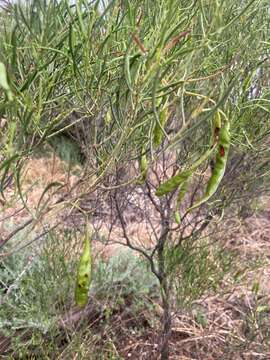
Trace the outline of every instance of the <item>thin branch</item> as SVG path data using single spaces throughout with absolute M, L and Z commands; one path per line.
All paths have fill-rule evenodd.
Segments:
M 152 257 L 147 254 L 144 250 L 138 247 L 133 245 L 131 242 L 126 229 L 126 225 L 125 221 L 123 217 L 122 210 L 121 211 L 118 201 L 117 196 L 115 193 L 114 198 L 115 204 L 117 212 L 120 222 L 124 238 L 125 238 L 127 246 L 136 251 L 140 253 L 148 260 L 150 264 L 151 270 L 159 280 L 160 278 L 159 274 L 157 271 L 154 264 Z

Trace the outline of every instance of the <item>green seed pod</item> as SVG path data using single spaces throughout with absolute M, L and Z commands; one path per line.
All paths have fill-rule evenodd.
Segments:
M 183 184 L 180 185 L 178 194 L 177 199 L 177 206 L 179 206 L 185 195 L 187 191 L 188 182 L 187 180 L 181 183 Z
M 164 183 L 160 185 L 156 191 L 156 196 L 162 196 L 174 190 L 180 185 L 184 182 L 192 175 L 192 171 L 190 170 L 186 170 L 174 176 L 168 180 Z
M 212 147 L 207 150 L 188 170 L 185 170 L 174 176 L 159 186 L 156 192 L 156 196 L 162 196 L 174 190 L 189 178 L 204 161 L 210 156 L 213 151 L 215 147 Z
M 169 108 L 165 107 L 161 110 L 159 118 L 159 124 L 157 121 L 154 130 L 154 144 L 157 148 L 159 146 L 162 141 L 163 137 L 163 129 L 167 121 L 168 117 L 168 109 Z
M 226 155 L 228 155 L 228 151 L 230 144 L 230 125 L 228 121 L 223 127 L 220 132 L 220 137 L 219 144 L 224 147 L 224 148 L 226 151 Z
M 220 131 L 218 147 L 218 152 L 216 156 L 216 160 L 214 168 L 211 176 L 208 182 L 205 194 L 202 199 L 195 203 L 192 207 L 187 210 L 190 211 L 196 208 L 204 203 L 209 200 L 210 196 L 211 198 L 217 190 L 220 183 L 223 177 L 225 172 L 228 155 L 230 143 L 230 131 L 229 133 L 230 125 L 228 121 L 221 129 Z
M 187 191 L 188 184 L 188 180 L 186 180 L 182 182 L 179 187 L 179 191 L 177 196 L 176 205 L 175 220 L 177 224 L 180 224 L 181 222 L 181 218 L 180 214 L 178 210 L 178 208 L 185 195 Z
M 221 127 L 221 117 L 219 111 L 217 111 L 214 116 L 213 123 L 213 144 L 216 144 L 219 140 L 219 134 Z
M 75 291 L 75 301 L 77 305 L 81 307 L 85 307 L 88 301 L 88 292 L 90 287 L 91 281 L 91 267 L 92 265 L 90 239 L 89 231 L 90 230 L 86 229 L 86 233 L 83 252 L 80 259 L 77 270 L 77 279 Z
M 181 222 L 181 220 L 180 213 L 176 210 L 175 213 L 175 221 L 179 226 Z
M 214 128 L 219 128 L 220 130 L 221 126 L 221 117 L 219 111 L 217 111 L 214 116 Z
M 142 152 L 140 160 L 140 169 L 143 181 L 145 181 L 145 180 L 147 176 L 148 165 L 147 158 L 145 151 L 144 147 L 143 149 L 142 147 Z

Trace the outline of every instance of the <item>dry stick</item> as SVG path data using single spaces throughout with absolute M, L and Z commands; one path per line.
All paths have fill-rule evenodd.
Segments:
M 147 180 L 146 181 L 147 192 L 146 194 L 150 200 L 157 211 L 161 214 L 161 209 L 160 207 L 155 200 L 152 195 L 150 186 Z
M 191 238 L 192 238 L 195 240 L 197 240 L 199 235 L 206 229 L 211 222 L 213 218 L 213 216 L 209 214 L 207 218 L 206 219 L 202 219 L 195 224 L 189 235 L 185 236 L 181 236 L 178 242 L 174 247 L 175 249 L 182 244 L 182 242 Z M 203 222 L 201 226 L 196 230 L 197 225 L 201 222 Z
M 152 239 L 151 235 L 153 234 L 157 244 L 158 240 L 159 237 L 157 232 L 158 226 L 155 226 L 152 220 L 150 214 L 148 217 L 148 221 L 149 225 L 148 225 L 146 220 L 146 227 L 148 235 L 149 235 L 150 243 L 151 245 L 151 239 Z M 151 189 L 149 184 L 147 180 L 146 179 L 147 189 L 146 194 L 144 191 L 144 200 L 146 196 L 146 198 L 149 198 L 156 210 L 161 214 L 161 210 L 159 206 L 153 197 L 151 193 Z M 144 210 L 146 214 L 147 209 L 147 205 L 148 204 L 144 203 Z M 159 208 L 160 210 L 160 211 L 158 210 Z M 151 233 L 150 231 L 151 228 Z
M 163 319 L 162 324 L 163 326 L 161 338 L 160 349 L 161 359 L 164 360 L 169 358 L 169 340 L 171 333 L 171 323 L 172 319 L 171 314 L 170 289 L 165 268 L 164 248 L 168 235 L 169 230 L 168 225 L 168 220 L 163 214 L 162 225 L 163 230 L 161 234 L 157 248 L 158 266 L 159 279 L 161 288 L 161 292 L 163 312 Z
M 15 211 L 11 214 L 7 215 L 2 218 L 0 218 L 0 222 L 2 222 L 13 217 L 25 209 L 25 207 L 23 207 Z
M 63 328 L 68 328 L 72 326 L 72 327 L 79 323 L 83 316 L 85 318 L 87 317 L 90 322 L 95 320 L 96 318 L 100 318 L 103 314 L 104 313 L 104 309 L 98 304 L 93 301 L 94 302 L 88 303 L 88 305 L 83 309 L 79 309 L 77 306 L 75 309 L 71 309 L 68 313 L 63 316 L 60 317 L 58 321 L 60 327 Z
M 154 225 L 150 217 L 148 219 L 149 224 L 153 234 L 154 234 L 154 236 L 156 240 L 156 242 L 158 241 L 158 237 L 157 230 Z M 151 234 L 149 234 L 149 229 L 147 226 L 147 230 L 151 241 Z
M 117 201 L 117 197 L 115 194 L 114 199 L 118 216 L 121 224 L 123 235 L 126 241 L 127 246 L 136 251 L 140 253 L 148 260 L 150 264 L 151 270 L 159 280 L 160 278 L 160 276 L 156 269 L 153 261 L 152 256 L 150 256 L 142 249 L 136 246 L 132 245 L 129 237 L 126 230 L 126 226 L 125 221 L 123 217 L 122 212 L 119 206 L 118 199 Z
M 137 45 L 143 54 L 146 54 L 147 52 L 147 51 L 142 42 L 139 38 L 137 34 L 133 33 L 134 34 L 131 34 L 133 40 Z
M 153 250 L 151 256 L 152 260 L 157 251 L 158 263 L 158 278 L 160 283 L 161 289 L 162 300 L 164 313 L 163 314 L 163 328 L 161 337 L 160 350 L 162 359 L 167 359 L 169 355 L 169 340 L 171 332 L 171 325 L 170 302 L 170 291 L 167 280 L 166 275 L 165 269 L 164 248 L 166 242 L 168 238 L 169 229 L 170 207 L 171 202 L 174 195 L 174 193 L 164 199 L 164 206 L 158 208 L 161 210 L 159 211 L 161 218 L 162 230 L 157 245 Z M 165 159 L 163 155 L 163 168 L 166 168 Z M 155 200 L 150 198 L 150 199 L 155 206 Z M 151 194 L 150 189 L 148 189 L 150 194 Z

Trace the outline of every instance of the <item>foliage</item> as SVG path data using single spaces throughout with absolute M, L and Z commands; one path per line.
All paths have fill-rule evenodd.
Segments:
M 27 356 L 31 353 L 43 356 L 55 355 L 64 350 L 69 352 L 69 347 L 82 346 L 78 342 L 81 336 L 95 342 L 94 332 L 91 336 L 86 326 L 82 326 L 77 334 L 73 332 L 72 325 L 66 331 L 71 331 L 69 340 L 65 338 L 65 332 L 59 329 L 59 320 L 73 308 L 73 290 L 75 286 L 75 280 L 76 264 L 82 240 L 77 239 L 73 231 L 66 231 L 65 237 L 56 233 L 51 233 L 42 240 L 42 250 L 38 253 L 35 247 L 11 255 L 1 262 L 1 288 L 0 333 L 13 338 L 11 349 L 14 355 Z M 146 264 L 131 252 L 122 250 L 118 255 L 112 257 L 106 262 L 100 258 L 96 259 L 91 288 L 91 293 L 106 309 L 106 318 L 109 324 L 113 312 L 122 308 L 128 296 L 130 299 L 131 311 L 135 313 L 146 306 L 144 298 L 156 292 L 157 281 L 146 268 Z M 108 342 L 105 348 L 110 347 Z
M 234 254 L 224 250 L 220 245 L 210 246 L 208 242 L 205 240 L 195 246 L 190 242 L 185 243 L 181 246 L 173 250 L 170 249 L 166 255 L 168 267 L 169 276 L 177 277 L 177 281 L 174 279 L 173 283 L 175 287 L 176 296 L 176 300 L 181 308 L 191 306 L 193 301 L 198 299 L 205 294 L 217 291 L 221 282 L 228 273 L 233 273 L 234 265 Z
M 18 253 L 11 254 L 1 262 L 1 274 L 5 275 L 1 281 L 2 284 L 1 289 L 2 304 L 1 309 L 1 328 L 13 331 L 32 328 L 43 333 L 47 333 L 53 324 L 52 320 L 57 314 L 60 315 L 65 307 L 68 308 L 73 300 L 69 289 L 73 286 L 74 280 L 73 272 L 75 259 L 69 263 L 65 260 L 65 254 L 68 250 L 67 243 L 60 241 L 61 240 L 52 234 L 42 239 L 42 249 L 37 251 L 36 246 L 28 247 Z
M 267 0 L 218 1 L 158 0 L 112 0 L 108 2 L 80 0 L 71 5 L 66 0 L 54 1 L 28 1 L 9 6 L 1 15 L 0 52 L 1 74 L 0 115 L 5 121 L 0 124 L 3 135 L 0 140 L 0 179 L 1 205 L 8 207 L 7 195 L 10 184 L 31 216 L 29 222 L 37 224 L 49 213 L 58 209 L 80 209 L 82 199 L 93 193 L 97 194 L 97 209 L 110 207 L 109 238 L 115 225 L 122 230 L 121 238 L 108 239 L 123 243 L 146 258 L 153 273 L 159 282 L 164 313 L 161 346 L 162 359 L 168 359 L 168 342 L 171 326 L 171 315 L 172 286 L 178 287 L 177 280 L 169 274 L 179 271 L 189 297 L 193 297 L 190 287 L 191 280 L 201 288 L 200 272 L 214 271 L 216 263 L 210 261 L 210 245 L 197 251 L 196 247 L 200 237 L 214 237 L 215 229 L 222 227 L 222 220 L 240 213 L 258 196 L 269 189 L 269 54 L 269 8 Z M 22 188 L 22 170 L 30 155 L 36 155 L 43 146 L 49 146 L 71 165 L 79 160 L 84 170 L 78 182 L 65 190 L 55 182 L 46 185 L 34 210 L 27 206 L 27 195 Z M 147 211 L 149 243 L 145 244 L 139 239 L 134 240 L 128 231 L 126 219 L 131 205 L 141 214 Z M 4 246 L 13 234 L 0 241 L 0 247 Z M 45 195 L 53 193 L 43 205 L 39 206 Z M 197 257 L 204 261 L 195 266 Z M 87 215 L 94 217 L 96 208 Z M 230 124 L 230 133 L 223 133 Z M 190 256 L 186 262 L 186 251 Z
M 242 127 L 250 122 L 250 116 L 254 116 L 254 111 L 268 112 L 267 93 L 262 87 L 265 58 L 268 52 L 265 39 L 267 27 L 266 10 L 267 4 L 263 1 L 243 1 L 240 5 L 233 3 L 185 1 L 166 0 L 155 1 L 153 6 L 152 1 L 119 2 L 114 0 L 105 8 L 99 6 L 99 1 L 88 3 L 80 1 L 70 7 L 66 1 L 54 2 L 29 2 L 14 5 L 4 19 L 1 43 L 1 59 L 6 65 L 10 86 L 15 95 L 14 101 L 8 101 L 4 96 L 1 101 L 1 115 L 9 119 L 1 145 L 2 156 L 8 160 L 1 171 L 11 170 L 19 160 L 34 152 L 41 144 L 68 132 L 81 147 L 81 151 L 92 164 L 99 177 L 112 169 L 112 164 L 137 156 L 143 146 L 152 153 L 153 132 L 164 106 L 169 109 L 169 117 L 173 109 L 183 117 L 170 137 L 167 129 L 159 128 L 169 141 L 169 147 L 183 145 L 190 136 L 196 140 L 196 148 L 191 141 L 188 145 L 188 158 L 181 159 L 189 165 L 208 143 L 210 119 L 216 108 L 225 109 L 238 137 L 238 142 L 253 143 L 253 134 Z M 265 130 L 259 126 L 256 139 L 264 137 Z M 260 90 L 260 101 L 253 97 L 253 88 Z M 246 25 L 238 36 L 233 35 L 238 32 L 239 22 Z

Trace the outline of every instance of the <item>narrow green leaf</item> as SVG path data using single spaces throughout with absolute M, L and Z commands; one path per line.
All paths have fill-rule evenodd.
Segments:
M 8 83 L 6 70 L 5 66 L 1 61 L 0 64 L 0 87 L 2 87 L 6 93 L 9 101 L 12 101 L 13 99 L 13 95 L 10 87 Z
M 37 209 L 38 209 L 42 201 L 42 200 L 47 192 L 51 189 L 55 187 L 62 187 L 63 185 L 62 183 L 58 182 L 51 182 L 51 183 L 47 185 L 43 191 L 41 196 L 37 205 Z

